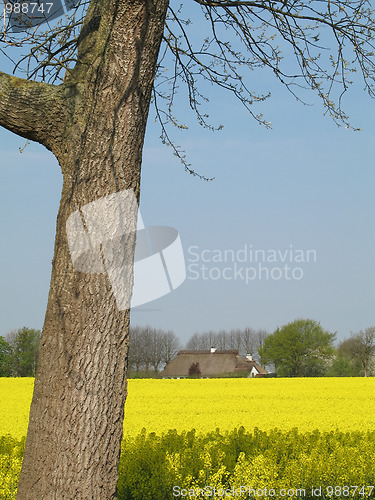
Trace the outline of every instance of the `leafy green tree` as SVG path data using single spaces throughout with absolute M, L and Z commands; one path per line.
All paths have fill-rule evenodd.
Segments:
M 337 348 L 335 356 L 330 367 L 327 372 L 326 376 L 341 377 L 353 377 L 362 375 L 362 369 L 361 365 L 359 361 L 355 360 L 341 352 L 340 348 Z
M 10 348 L 9 344 L 8 343 L 4 338 L 5 337 L 0 336 L 0 377 L 5 377 L 9 376 L 9 370 L 8 359 Z
M 36 371 L 41 334 L 40 330 L 31 329 L 24 327 L 18 330 L 10 332 L 6 337 L 6 340 L 9 347 L 8 352 L 5 358 L 5 363 L 10 376 L 21 377 L 35 377 Z
M 260 352 L 262 363 L 274 365 L 278 375 L 293 377 L 320 376 L 324 375 L 327 369 L 327 362 L 334 354 L 333 342 L 335 338 L 335 333 L 331 333 L 323 329 L 319 323 L 315 321 L 307 319 L 299 319 L 280 328 L 266 338 Z

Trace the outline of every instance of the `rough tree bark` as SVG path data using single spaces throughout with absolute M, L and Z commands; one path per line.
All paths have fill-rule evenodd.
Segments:
M 63 188 L 58 216 L 50 291 L 42 338 L 24 458 L 17 498 L 21 500 L 62 499 L 67 500 L 116 499 L 117 468 L 120 452 L 126 392 L 126 364 L 128 344 L 129 310 L 119 311 L 106 273 L 88 274 L 74 270 L 69 250 L 66 229 L 67 217 L 86 204 L 121 190 L 133 190 L 139 201 L 141 157 L 151 92 L 164 25 L 168 0 L 97 0 L 91 2 L 79 40 L 78 62 L 73 70 L 67 72 L 64 83 L 58 86 L 26 81 L 0 73 L 0 124 L 19 135 L 41 143 L 55 154 L 63 172 Z

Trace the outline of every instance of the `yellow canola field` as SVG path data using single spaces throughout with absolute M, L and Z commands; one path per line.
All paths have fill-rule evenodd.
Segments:
M 194 428 L 203 433 L 218 428 L 222 431 L 244 426 L 248 431 L 256 427 L 262 430 L 278 429 L 289 430 L 295 427 L 301 432 L 314 430 L 327 431 L 338 429 L 343 431 L 360 430 L 375 430 L 375 378 L 326 378 L 274 379 L 257 378 L 247 379 L 130 380 L 128 400 L 125 409 L 126 418 L 124 429 L 126 434 L 137 435 L 144 426 L 150 432 L 162 433 L 169 429 L 186 430 Z
M 29 413 L 34 383 L 34 378 L 0 378 L 0 436 L 9 434 L 16 438 L 20 438 L 26 435 L 28 423 Z
M 124 430 L 126 435 L 136 435 L 145 427 L 148 432 L 163 433 L 170 429 L 187 430 L 194 428 L 203 433 L 219 428 L 223 431 L 243 426 L 248 430 L 258 427 L 263 430 L 278 429 L 287 430 L 297 427 L 300 432 L 316 430 L 327 431 L 338 429 L 343 431 L 360 430 L 375 430 L 375 378 L 333 378 L 269 379 L 255 378 L 257 379 L 234 379 L 128 380 L 128 398 L 125 408 Z M 9 379 L 1 378 L 0 383 L 0 436 L 8 433 L 15 437 L 26 435 L 29 409 L 32 395 L 33 379 Z

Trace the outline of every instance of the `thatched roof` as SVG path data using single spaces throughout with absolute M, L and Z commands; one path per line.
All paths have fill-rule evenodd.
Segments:
M 189 375 L 189 369 L 194 365 L 199 364 L 200 375 L 203 377 L 210 377 L 230 375 L 235 375 L 235 374 L 247 376 L 254 368 L 257 373 L 264 374 L 268 372 L 253 360 L 246 359 L 238 355 L 238 350 L 215 350 L 215 353 L 210 350 L 202 350 L 198 351 L 186 350 L 178 351 L 176 358 L 169 363 L 161 373 L 161 377 L 185 377 Z

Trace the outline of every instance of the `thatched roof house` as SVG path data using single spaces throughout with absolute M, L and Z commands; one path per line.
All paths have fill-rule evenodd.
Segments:
M 218 377 L 234 375 L 248 377 L 253 377 L 267 374 L 267 371 L 255 362 L 251 356 L 243 357 L 239 355 L 237 350 L 217 350 L 213 348 L 210 350 L 185 350 L 179 351 L 175 359 L 170 362 L 161 373 L 161 377 L 185 377 L 194 375 L 204 377 Z

